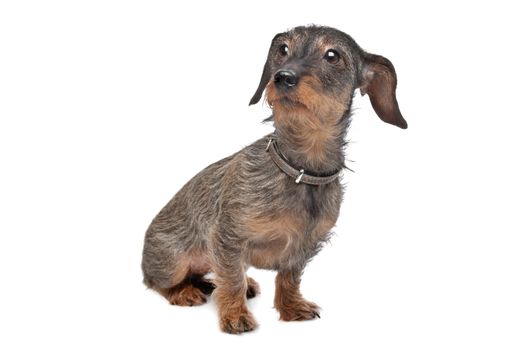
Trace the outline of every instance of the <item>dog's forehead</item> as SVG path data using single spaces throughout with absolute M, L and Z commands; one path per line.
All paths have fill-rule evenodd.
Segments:
M 353 41 L 350 36 L 334 28 L 317 26 L 305 26 L 301 27 L 296 27 L 284 33 L 282 33 L 285 38 L 291 42 L 297 47 L 301 47 L 304 49 L 309 49 L 322 48 L 328 45 L 336 45 L 351 48 Z

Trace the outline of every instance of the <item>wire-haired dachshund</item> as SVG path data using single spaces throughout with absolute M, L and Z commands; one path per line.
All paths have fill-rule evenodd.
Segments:
M 303 269 L 330 238 L 330 233 L 338 217 L 343 195 L 340 176 L 345 164 L 345 137 L 350 121 L 352 98 L 356 89 L 368 95 L 375 111 L 381 120 L 404 129 L 407 125 L 399 110 L 395 92 L 398 78 L 389 59 L 363 51 L 350 36 L 333 28 L 317 26 L 302 26 L 276 35 L 272 41 L 259 85 L 249 104 L 258 103 L 266 90 L 266 99 L 273 112 L 272 119 L 275 131 L 234 154 L 207 167 L 186 183 L 153 220 L 146 233 L 142 265 L 145 284 L 167 298 L 170 303 L 183 306 L 203 305 L 212 291 L 217 303 L 221 330 L 230 333 L 239 333 L 253 330 L 258 325 L 247 306 L 247 299 L 259 293 L 259 285 L 245 273 L 250 266 L 277 271 L 274 305 L 283 320 L 308 320 L 319 316 L 319 308 L 315 303 L 305 300 L 299 290 Z M 212 271 L 213 279 L 204 277 Z

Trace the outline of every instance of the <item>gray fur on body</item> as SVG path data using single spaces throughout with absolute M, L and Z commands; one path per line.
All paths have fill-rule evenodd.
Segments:
M 210 236 L 219 234 L 221 225 L 226 224 L 230 227 L 222 232 L 226 235 L 219 240 L 254 247 L 261 243 L 250 233 L 243 228 L 242 218 L 253 215 L 270 218 L 283 212 L 302 217 L 306 220 L 304 240 L 273 266 L 262 266 L 274 270 L 300 268 L 316 254 L 328 236 L 318 240 L 308 236 L 308 227 L 314 227 L 317 220 L 329 211 L 338 215 L 343 193 L 339 179 L 326 186 L 322 191 L 316 186 L 295 184 L 294 180 L 277 168 L 266 151 L 268 137 L 264 137 L 235 154 L 210 165 L 195 176 L 172 198 L 154 219 L 147 231 L 142 264 L 146 285 L 150 286 L 154 284 L 162 288 L 172 287 L 171 272 L 177 263 L 177 255 L 193 250 L 208 251 Z M 229 214 L 230 210 L 237 214 Z

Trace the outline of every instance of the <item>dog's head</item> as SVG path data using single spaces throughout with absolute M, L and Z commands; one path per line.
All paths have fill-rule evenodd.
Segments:
M 392 63 L 384 57 L 367 53 L 361 49 L 349 35 L 330 27 L 309 26 L 305 27 L 297 27 L 287 32 L 276 35 L 272 41 L 259 86 L 251 100 L 250 105 L 259 102 L 265 89 L 267 90 L 267 101 L 274 110 L 283 111 L 300 108 L 304 108 L 319 115 L 335 115 L 339 117 L 349 110 L 354 90 L 359 88 L 362 94 L 368 94 L 374 110 L 383 121 L 397 126 L 403 129 L 407 128 L 407 123 L 400 113 L 395 93 L 397 82 L 396 74 Z

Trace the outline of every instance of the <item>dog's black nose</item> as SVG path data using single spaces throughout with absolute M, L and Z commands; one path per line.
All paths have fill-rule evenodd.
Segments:
M 292 87 L 296 85 L 297 83 L 297 78 L 294 72 L 290 70 L 288 70 L 283 69 L 277 71 L 274 77 L 274 80 L 277 85 L 281 87 Z

